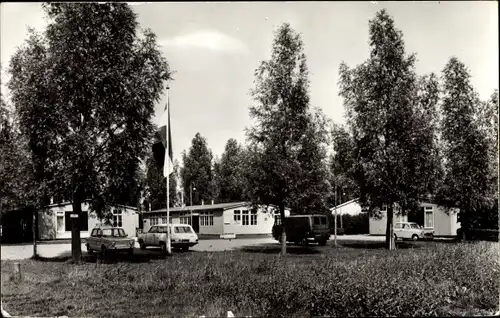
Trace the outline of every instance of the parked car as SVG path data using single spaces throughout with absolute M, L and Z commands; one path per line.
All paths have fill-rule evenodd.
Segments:
M 92 253 L 98 250 L 102 255 L 106 254 L 110 252 L 125 252 L 132 256 L 134 248 L 135 242 L 134 238 L 129 238 L 123 229 L 118 227 L 97 227 L 92 229 L 90 237 L 86 241 L 86 245 L 88 253 Z
M 397 222 L 394 227 L 394 235 L 395 239 L 410 239 L 414 241 L 421 240 L 433 239 L 434 231 L 432 230 L 425 229 L 416 223 L 412 222 Z
M 312 242 L 317 243 L 322 246 L 325 246 L 330 236 L 329 224 L 327 216 L 323 215 L 293 215 L 285 218 L 286 234 L 286 238 L 287 242 L 292 242 L 305 245 Z M 281 242 L 282 232 L 282 223 L 279 221 L 273 225 L 272 232 L 274 238 L 280 242 Z
M 171 240 L 171 244 L 172 248 L 180 248 L 186 252 L 191 247 L 198 244 L 198 237 L 191 226 L 186 224 L 171 224 L 169 225 L 156 225 L 151 227 L 147 233 L 142 233 L 138 235 L 138 240 L 141 249 L 145 249 L 148 246 L 160 246 L 165 252 L 166 248 L 167 234 L 167 229 L 170 228 Z

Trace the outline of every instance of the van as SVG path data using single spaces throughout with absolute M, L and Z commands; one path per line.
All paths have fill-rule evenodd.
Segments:
M 329 224 L 327 215 L 315 214 L 313 215 L 293 215 L 285 218 L 286 234 L 287 242 L 293 242 L 293 243 L 306 245 L 309 243 L 317 243 L 321 246 L 325 246 L 329 238 Z M 282 225 L 280 219 L 277 219 L 272 229 L 273 237 L 281 243 Z

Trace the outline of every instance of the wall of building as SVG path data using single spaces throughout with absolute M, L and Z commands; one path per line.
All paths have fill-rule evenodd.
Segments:
M 460 223 L 458 221 L 457 214 L 457 210 L 453 210 L 446 214 L 446 209 L 437 205 L 433 205 L 434 219 L 434 235 L 439 236 L 457 236 L 457 231 L 460 227 Z
M 263 207 L 258 209 L 257 214 L 257 224 L 252 226 L 250 221 L 248 225 L 244 225 L 240 216 L 240 222 L 236 222 L 234 218 L 234 211 L 251 210 L 250 206 L 244 206 L 228 209 L 223 211 L 223 209 L 207 211 L 213 215 L 208 217 L 208 219 L 213 218 L 213 225 L 202 225 L 203 223 L 202 219 L 205 211 L 197 211 L 193 214 L 198 216 L 199 231 L 198 234 L 203 235 L 216 235 L 218 236 L 225 233 L 233 233 L 237 235 L 254 234 L 271 234 L 274 221 L 274 212 L 279 212 L 270 206 L 269 208 Z M 151 226 L 150 217 L 159 217 L 161 213 L 152 215 L 148 214 L 144 215 L 143 226 L 143 231 L 148 232 Z M 177 224 L 181 223 L 179 212 L 171 212 L 172 223 Z M 284 211 L 286 216 L 290 215 L 290 211 L 288 209 Z M 249 214 L 249 222 L 250 220 L 250 212 Z
M 46 210 L 39 212 L 38 229 L 40 240 L 63 239 L 67 239 L 71 238 L 71 231 L 67 226 L 68 219 L 65 215 L 73 210 L 71 204 L 63 204 L 59 205 L 49 205 Z M 117 207 L 117 209 L 122 211 L 122 227 L 127 234 L 131 237 L 136 236 L 136 230 L 139 226 L 139 218 L 136 210 L 129 207 Z M 104 222 L 98 218 L 94 212 L 88 213 L 89 209 L 88 203 L 82 203 L 82 212 L 86 212 L 88 214 L 88 218 L 82 221 L 86 222 L 87 230 L 80 231 L 80 235 L 83 239 L 89 237 L 92 229 L 99 224 Z
M 241 211 L 244 210 L 250 211 L 252 207 L 248 206 L 233 208 L 225 210 L 223 215 L 224 221 L 223 233 L 233 233 L 237 235 L 254 234 L 272 234 L 272 228 L 275 219 L 274 214 L 280 212 L 276 209 L 272 208 L 266 209 L 266 207 L 260 207 L 257 211 L 257 225 L 252 225 L 250 221 L 248 225 L 243 225 L 243 223 Z M 235 220 L 235 210 L 240 212 L 240 220 Z M 289 215 L 289 211 L 285 211 L 285 215 Z M 249 211 L 249 221 L 251 216 Z
M 213 213 L 213 225 L 202 225 L 202 221 L 201 221 L 203 214 L 200 210 L 199 223 L 200 221 L 199 234 L 204 235 L 218 235 L 222 234 L 223 230 L 223 211 L 221 210 L 217 210 L 213 211 L 208 211 L 212 213 Z
M 148 232 L 152 225 L 151 224 L 150 218 L 159 218 L 159 223 L 157 224 L 163 224 L 161 219 L 162 215 L 166 215 L 165 211 L 164 213 L 152 214 L 144 214 L 143 217 L 142 231 L 144 233 Z M 180 224 L 180 217 L 179 212 L 170 212 L 171 223 L 174 224 Z
M 386 214 L 383 214 L 381 218 L 379 219 L 375 219 L 377 218 L 370 217 L 369 222 L 369 234 L 372 235 L 386 235 L 386 229 L 387 219 Z M 393 219 L 393 225 L 397 223 L 398 222 L 407 222 L 407 216 L 397 216 L 395 215 Z
M 425 210 L 420 213 L 426 213 L 425 207 L 432 207 L 432 216 L 430 224 L 424 216 L 426 221 L 424 228 L 433 230 L 435 236 L 455 236 L 457 229 L 461 227 L 458 221 L 457 223 L 457 210 L 453 210 L 451 214 L 447 214 L 445 208 L 436 204 L 423 202 L 419 205 Z M 386 214 L 382 214 L 382 218 L 378 219 L 370 216 L 369 223 L 369 231 L 370 235 L 385 235 L 387 218 L 386 219 Z M 394 223 L 399 222 L 407 222 L 408 219 L 407 215 L 403 216 L 394 216 Z

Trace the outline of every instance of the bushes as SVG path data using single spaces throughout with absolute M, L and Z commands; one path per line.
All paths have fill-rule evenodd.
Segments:
M 369 218 L 368 213 L 361 213 L 356 215 L 342 215 L 342 230 L 340 226 L 341 225 L 340 220 L 340 215 L 338 216 L 337 227 L 337 234 L 340 235 L 344 234 L 348 235 L 363 234 L 369 234 Z M 331 231 L 330 231 L 333 235 L 334 221 L 334 216 L 329 214 L 329 219 Z M 339 234 L 339 230 L 342 231 L 341 234 Z
M 470 230 L 466 232 L 466 240 L 479 241 L 489 241 L 498 242 L 499 240 L 499 230 L 497 229 L 470 229 Z M 457 239 L 460 240 L 462 239 L 462 229 L 458 229 L 457 232 Z

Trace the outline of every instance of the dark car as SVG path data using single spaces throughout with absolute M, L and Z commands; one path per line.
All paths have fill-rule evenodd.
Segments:
M 287 242 L 293 242 L 297 244 L 301 244 L 306 245 L 311 242 L 317 243 L 322 246 L 326 245 L 330 235 L 329 230 L 329 224 L 327 216 L 318 214 L 313 215 L 293 215 L 285 218 L 286 234 L 286 238 Z M 277 240 L 281 242 L 282 232 L 282 222 L 278 219 L 274 225 L 272 231 L 273 237 Z

